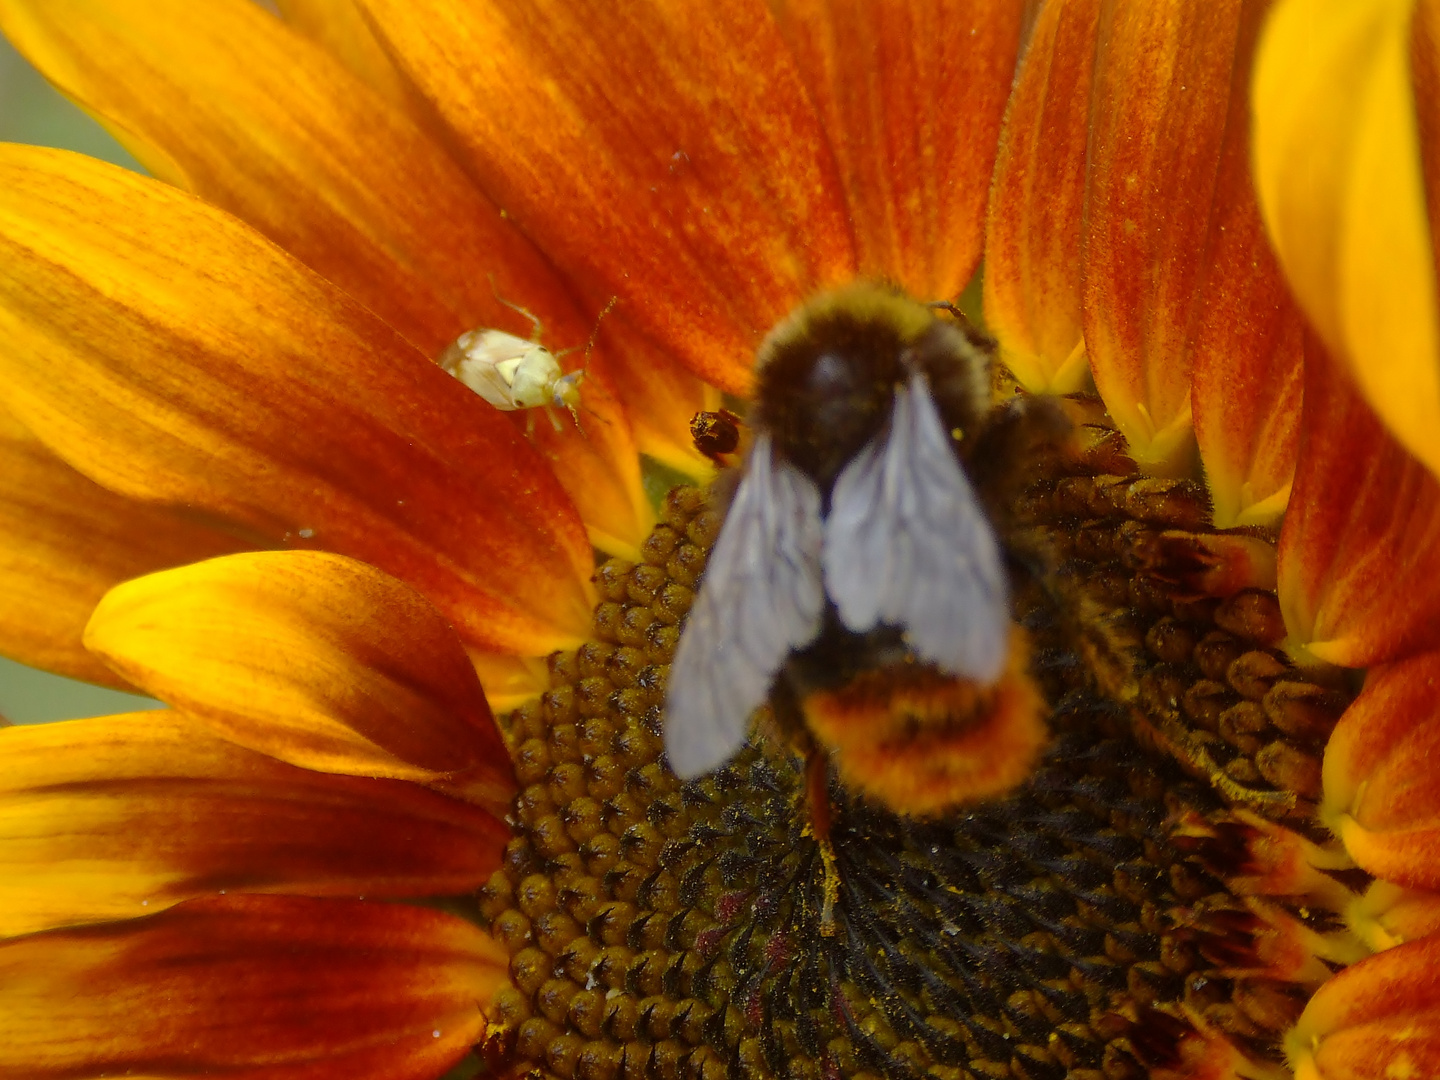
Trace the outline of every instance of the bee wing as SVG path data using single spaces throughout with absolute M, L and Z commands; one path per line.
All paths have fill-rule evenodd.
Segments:
M 901 627 L 911 648 L 921 657 L 954 674 L 984 682 L 994 681 L 1003 671 L 1008 638 L 1008 592 L 999 542 L 964 470 L 955 457 L 948 434 L 931 397 L 925 376 L 916 374 L 907 386 L 896 390 L 889 432 L 878 436 L 840 472 L 832 491 L 831 509 L 824 526 L 823 565 L 825 587 L 846 629 L 863 633 L 882 623 Z
M 745 744 L 750 714 L 765 701 L 774 677 L 793 649 L 806 645 L 818 635 L 824 603 L 820 558 L 822 540 L 819 491 L 811 480 L 789 463 L 773 457 L 769 435 L 762 432 L 756 437 L 748 462 L 711 555 L 669 672 L 664 739 L 670 766 L 684 780 L 720 767 Z

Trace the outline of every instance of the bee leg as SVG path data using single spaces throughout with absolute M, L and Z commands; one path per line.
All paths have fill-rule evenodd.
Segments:
M 563 430 L 563 426 L 556 413 L 549 405 L 544 405 L 543 408 L 546 415 L 556 433 L 561 433 Z
M 836 934 L 834 907 L 839 895 L 840 879 L 831 833 L 833 818 L 828 789 L 828 759 L 823 750 L 813 746 L 807 751 L 805 768 L 806 794 L 811 828 L 821 855 L 823 876 L 820 933 L 830 938 Z
M 526 435 L 527 439 L 533 439 L 534 435 L 534 410 L 527 410 L 526 415 Z
M 804 782 L 802 799 L 807 820 L 803 831 L 815 839 L 822 865 L 820 932 L 824 937 L 833 937 L 837 932 L 834 910 L 840 892 L 840 877 L 832 836 L 833 808 L 829 793 L 829 761 L 827 752 L 805 725 L 803 707 L 797 692 L 794 671 L 787 668 L 771 688 L 769 724 L 761 723 L 759 731 L 785 745 L 804 759 Z

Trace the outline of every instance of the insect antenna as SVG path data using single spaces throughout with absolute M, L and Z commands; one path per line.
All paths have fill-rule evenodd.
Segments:
M 579 393 L 579 384 L 587 375 L 590 356 L 597 339 L 601 323 L 606 315 L 615 307 L 619 297 L 613 295 L 597 317 L 592 333 L 584 348 L 582 366 L 574 371 L 566 374 L 556 381 L 554 391 L 554 405 L 566 408 L 570 413 L 578 430 L 582 430 L 578 414 L 580 402 Z M 558 421 L 552 416 L 552 422 L 558 426 Z M 571 350 L 563 351 L 557 355 L 562 356 Z

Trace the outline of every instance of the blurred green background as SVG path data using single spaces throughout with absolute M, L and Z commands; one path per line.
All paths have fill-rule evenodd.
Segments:
M 138 165 L 102 128 L 53 90 L 33 68 L 0 37 L 0 140 L 61 147 L 72 149 L 138 170 Z M 0 716 L 14 723 L 33 723 L 73 717 L 91 716 L 158 706 L 157 702 L 60 678 L 0 658 Z

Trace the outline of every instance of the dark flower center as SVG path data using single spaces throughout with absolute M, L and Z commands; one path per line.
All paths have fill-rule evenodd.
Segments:
M 1103 429 L 1081 429 L 1087 445 L 1033 466 L 1011 540 L 1032 556 L 1016 592 L 1016 616 L 1033 637 L 1036 676 L 1053 705 L 1051 744 L 1035 774 L 1013 794 L 926 822 L 897 816 L 831 785 L 836 895 L 814 838 L 802 766 L 787 747 L 765 738 L 712 777 L 681 785 L 660 760 L 665 673 L 718 521 L 699 490 L 674 490 L 638 564 L 611 561 L 600 568 L 594 642 L 552 661 L 552 690 L 504 720 L 522 786 L 504 864 L 481 893 L 482 914 L 510 951 L 512 985 L 497 998 L 492 1050 L 564 1080 L 909 1077 L 1123 1080 L 1229 1061 L 1280 1062 L 1279 1039 L 1333 963 L 1316 944 L 1340 925 L 1334 913 L 1268 877 L 1259 840 L 1322 838 L 1313 822 L 1321 748 L 1347 696 L 1298 674 L 1273 647 L 1281 635 L 1274 593 L 1245 585 L 1248 556 L 1266 552 L 1263 536 L 1212 534 L 1201 488 L 1139 477 Z

